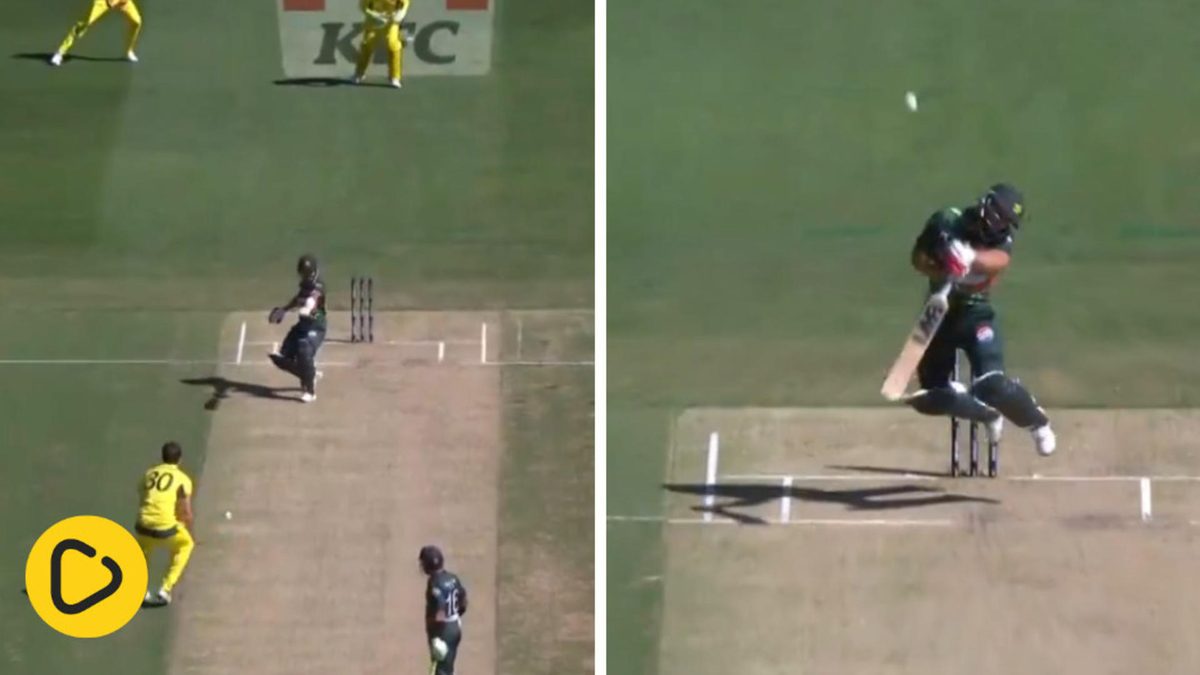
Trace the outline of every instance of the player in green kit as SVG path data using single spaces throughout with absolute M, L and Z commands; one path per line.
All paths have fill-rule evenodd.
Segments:
M 933 337 L 917 369 L 921 389 L 904 399 L 918 412 L 929 415 L 950 415 L 987 424 L 989 436 L 998 442 L 1005 417 L 1021 428 L 1031 431 L 1037 451 L 1044 456 L 1052 454 L 1057 443 L 1046 414 L 1033 397 L 1018 381 L 1009 377 L 1004 368 L 1003 345 L 989 293 L 992 284 L 1010 265 L 1014 238 L 1025 212 L 1024 198 L 1012 184 L 996 184 L 974 204 L 961 209 L 951 208 L 935 212 L 927 221 L 911 252 L 912 266 L 930 279 L 931 291 L 949 281 L 952 285 L 947 315 Z M 969 389 L 952 379 L 957 349 L 966 352 L 974 376 Z
M 269 322 L 275 324 L 281 323 L 287 311 L 295 309 L 299 317 L 286 336 L 278 352 L 269 354 L 271 360 L 278 368 L 299 377 L 302 390 L 301 400 L 307 403 L 315 401 L 315 381 L 320 376 L 315 366 L 316 354 L 324 340 L 327 327 L 325 286 L 321 279 L 316 258 L 307 254 L 300 257 L 297 266 L 297 273 L 300 277 L 298 293 L 285 306 L 272 309 L 268 318 Z

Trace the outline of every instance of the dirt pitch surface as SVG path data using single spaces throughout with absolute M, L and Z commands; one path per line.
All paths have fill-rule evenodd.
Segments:
M 1029 434 L 1009 428 L 1002 448 L 1000 478 L 947 479 L 949 423 L 897 409 L 688 410 L 674 426 L 667 488 L 667 555 L 660 668 L 662 675 L 721 673 L 1200 673 L 1200 645 L 1193 638 L 1200 621 L 1200 586 L 1192 582 L 1200 555 L 1200 456 L 1195 450 L 1200 412 L 1171 410 L 1053 411 L 1060 451 L 1050 459 L 1036 457 Z
M 497 319 L 490 314 L 414 312 L 375 316 L 376 344 L 326 343 L 319 356 L 324 374 L 315 404 L 299 404 L 295 378 L 263 364 L 271 341 L 281 339 L 286 327 L 267 326 L 261 314 L 232 316 L 223 329 L 221 367 L 212 380 L 189 383 L 213 389 L 207 407 L 214 415 L 207 460 L 197 487 L 197 548 L 177 594 L 170 672 L 179 674 L 254 673 L 304 674 L 428 672 L 428 654 L 422 625 L 424 582 L 416 567 L 418 547 L 434 541 L 445 549 L 450 567 L 467 581 L 473 601 L 458 662 L 464 672 L 494 672 L 496 659 L 495 628 L 498 479 L 501 447 L 500 368 L 481 366 L 481 323 Z M 330 338 L 344 339 L 349 316 L 332 313 Z

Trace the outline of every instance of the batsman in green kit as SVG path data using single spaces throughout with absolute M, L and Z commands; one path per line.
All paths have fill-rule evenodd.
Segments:
M 454 675 L 458 649 L 462 639 L 462 617 L 467 613 L 468 599 L 466 588 L 459 577 L 445 569 L 444 555 L 438 547 L 429 545 L 420 549 L 418 559 L 421 570 L 428 578 L 425 596 L 425 615 L 426 635 L 430 649 L 430 675 Z
M 949 309 L 917 368 L 920 389 L 904 400 L 918 412 L 929 415 L 953 416 L 987 424 L 989 437 L 998 442 L 1004 419 L 1031 432 L 1038 452 L 1044 456 L 1052 454 L 1057 443 L 1046 413 L 1020 382 L 1008 376 L 1005 367 L 1002 336 L 990 297 L 990 288 L 1011 263 L 1015 235 L 1025 215 L 1024 197 L 1010 184 L 997 184 L 975 203 L 964 208 L 949 208 L 934 213 L 927 221 L 912 250 L 912 266 L 930 279 L 931 291 L 950 281 Z M 969 389 L 953 379 L 956 351 L 964 351 L 970 363 L 973 376 Z

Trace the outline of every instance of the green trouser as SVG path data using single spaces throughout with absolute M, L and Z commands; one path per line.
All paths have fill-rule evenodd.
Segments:
M 462 630 L 459 620 L 439 624 L 437 630 L 427 635 L 431 639 L 437 637 L 444 641 L 448 647 L 447 655 L 440 661 L 432 661 L 430 671 L 431 675 L 453 675 L 457 651 L 462 638 Z
M 976 302 L 971 304 L 952 304 L 939 329 L 931 341 L 918 367 L 918 376 L 921 389 L 935 389 L 948 387 L 953 376 L 956 354 L 958 350 L 965 352 L 970 364 L 972 377 L 977 378 L 988 373 L 1004 371 L 1003 344 L 1000 332 L 996 324 L 995 312 L 989 302 Z

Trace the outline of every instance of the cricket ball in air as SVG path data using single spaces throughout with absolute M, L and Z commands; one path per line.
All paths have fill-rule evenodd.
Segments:
M 905 93 L 905 103 L 907 108 L 912 112 L 916 112 L 918 109 L 918 100 L 915 92 L 909 91 Z
M 224 514 L 224 518 L 229 521 L 232 517 L 232 512 L 230 511 L 225 511 Z

